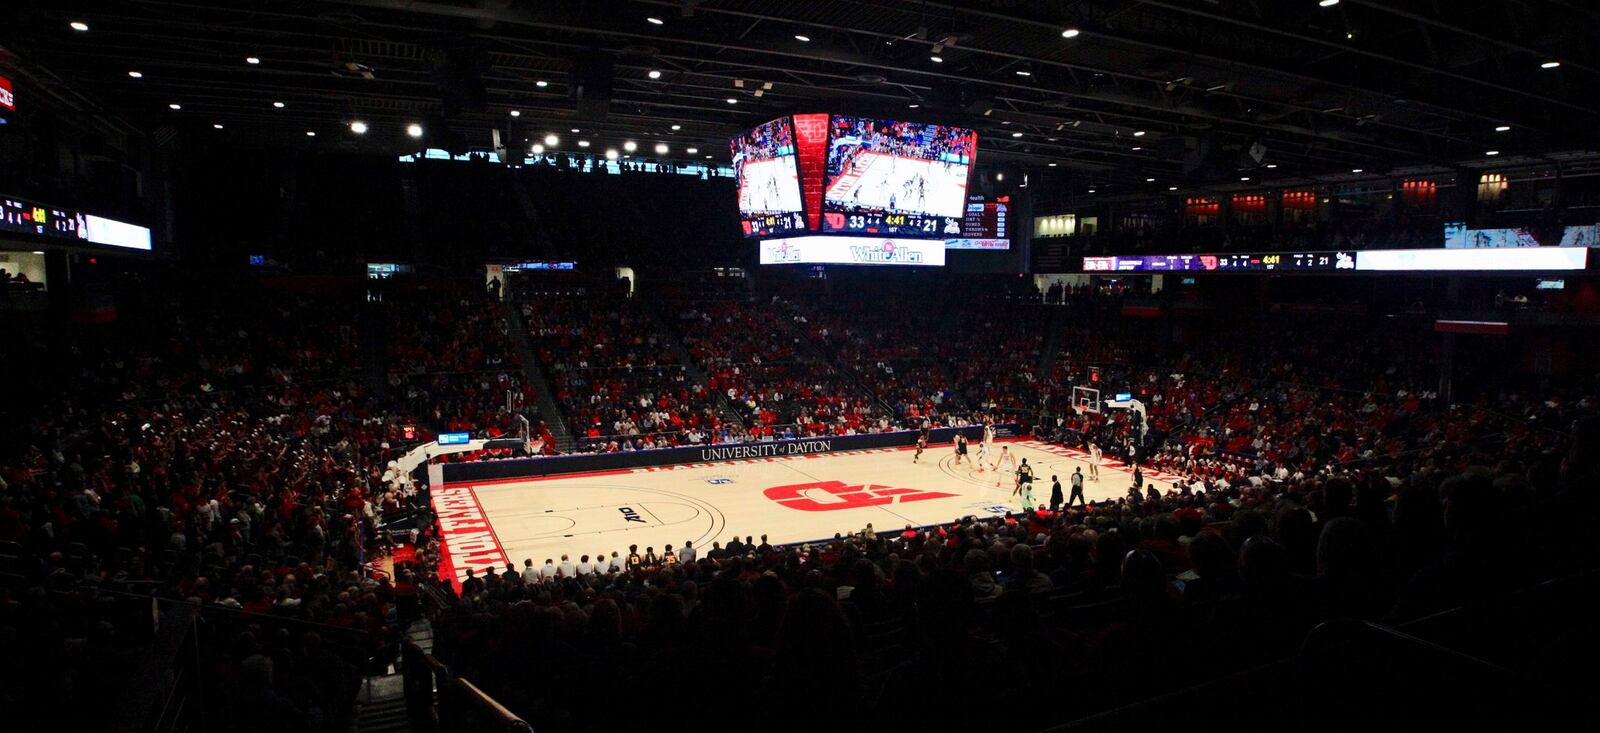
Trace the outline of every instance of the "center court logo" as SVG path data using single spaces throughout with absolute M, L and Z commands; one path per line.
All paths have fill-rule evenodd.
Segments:
M 879 485 L 850 485 L 837 481 L 819 481 L 806 483 L 772 487 L 763 491 L 766 497 L 786 507 L 803 511 L 832 511 L 953 497 L 955 494 L 904 488 L 895 488 Z

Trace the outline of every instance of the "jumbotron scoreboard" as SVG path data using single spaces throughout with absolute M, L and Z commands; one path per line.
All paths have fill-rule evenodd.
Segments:
M 968 184 L 977 153 L 977 133 L 971 129 L 943 124 L 837 114 L 809 113 L 775 119 L 744 132 L 730 141 L 742 230 L 747 237 L 763 239 L 762 264 L 809 264 L 813 263 L 943 265 L 943 253 L 933 254 L 931 248 L 1005 249 L 1009 197 L 989 198 L 969 195 Z

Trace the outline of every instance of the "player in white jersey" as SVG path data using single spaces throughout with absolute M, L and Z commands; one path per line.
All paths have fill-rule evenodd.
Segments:
M 980 472 L 986 470 L 986 460 L 989 453 L 989 443 L 981 439 L 976 454 L 975 464 Z
M 1002 466 L 1010 465 L 1009 471 L 1015 473 L 1017 466 L 1015 456 L 1009 452 L 1009 446 L 1001 446 L 1001 450 L 997 459 L 993 466 L 996 471 L 1003 471 Z M 996 486 L 1000 486 L 1000 478 L 997 476 Z
M 992 422 L 988 422 L 986 421 L 983 428 L 982 440 L 983 444 L 986 448 L 993 443 L 995 436 L 995 431 Z
M 1098 482 L 1099 478 L 1099 465 L 1102 453 L 1100 448 L 1095 444 L 1091 442 L 1088 447 L 1089 459 L 1089 470 L 1088 477 L 1090 481 Z

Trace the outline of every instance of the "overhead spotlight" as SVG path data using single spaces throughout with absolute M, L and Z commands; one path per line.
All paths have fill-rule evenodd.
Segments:
M 657 143 L 654 147 L 655 153 L 663 155 L 669 153 L 669 148 L 666 144 L 662 143 Z
M 1032 75 L 1032 71 L 1026 67 L 1016 69 L 1015 74 L 1021 76 L 1027 77 Z
M 916 109 L 920 107 L 919 103 L 912 102 L 907 106 L 912 109 Z
M 704 158 L 708 160 L 713 158 L 713 156 L 711 155 L 705 155 Z
M 1169 186 L 1168 190 L 1171 191 L 1176 191 L 1178 187 L 1174 186 Z
M 350 123 L 349 128 L 354 134 L 365 134 L 369 129 L 367 124 L 362 121 L 358 120 Z
M 1130 149 L 1133 151 L 1140 151 L 1142 150 L 1142 146 L 1134 146 Z
M 1355 35 L 1353 31 L 1347 31 L 1346 36 L 1347 40 L 1349 40 L 1353 39 Z
M 414 138 L 421 138 L 424 132 L 423 127 L 419 124 L 413 123 L 407 126 L 407 135 Z
M 261 58 L 253 56 L 248 56 L 245 60 L 247 64 L 254 65 L 259 65 L 261 62 Z
M 997 173 L 996 176 L 996 181 L 1003 181 L 1004 179 L 1004 174 L 1002 173 Z
M 1275 169 L 1279 166 L 1278 165 L 1274 163 L 1270 163 L 1265 165 L 1265 167 L 1269 169 Z
M 143 74 L 140 72 L 135 70 L 131 70 L 127 72 L 129 77 L 137 79 L 142 78 Z
M 554 147 L 558 145 L 559 139 L 557 135 L 551 132 L 544 137 L 543 142 L 544 146 Z
M 512 117 L 520 117 L 521 113 L 519 110 L 510 110 L 509 115 Z
M 647 78 L 654 80 L 661 78 L 662 74 L 660 70 L 652 69 L 647 72 Z
M 1156 178 L 1151 177 L 1146 179 L 1146 182 L 1155 182 Z
M 1069 39 L 1077 37 L 1081 31 L 1076 28 L 1066 28 L 1061 32 L 1061 36 Z
M 698 148 L 694 147 L 690 147 L 685 151 L 689 154 L 698 154 Z
M 535 83 L 536 87 L 543 88 L 547 87 L 549 83 L 545 80 L 537 80 Z
M 590 141 L 586 140 L 579 140 L 577 144 L 581 148 L 588 148 L 590 145 Z
M 1051 162 L 1047 163 L 1048 167 L 1056 167 L 1059 165 L 1055 162 Z
M 941 63 L 944 61 L 941 56 L 937 55 L 931 55 L 930 60 L 935 63 Z
M 651 24 L 659 26 L 664 25 L 664 21 L 662 19 L 655 17 L 651 16 L 646 18 L 647 22 Z
M 1355 168 L 1350 171 L 1355 174 L 1359 174 L 1364 172 L 1364 169 L 1360 168 Z
M 624 150 L 630 153 L 636 151 L 637 147 L 637 142 L 630 140 L 624 142 L 623 146 Z
M 1554 69 L 1560 67 L 1561 63 L 1558 61 L 1550 60 L 1552 61 L 1547 61 L 1541 64 L 1541 69 Z
M 1341 0 L 1319 0 L 1319 6 L 1326 8 L 1335 6 L 1339 4 Z
M 539 155 L 544 153 L 545 149 L 544 145 L 540 144 L 535 144 L 530 147 L 530 151 L 532 154 Z
M 1488 150 L 1484 155 L 1491 156 L 1495 156 L 1500 154 L 1500 151 L 1496 150 Z
M 314 131 L 308 131 L 304 134 L 309 137 L 314 137 L 316 136 L 316 132 Z
M 1097 190 L 1092 188 L 1087 190 L 1087 193 L 1091 194 L 1095 194 Z
M 224 129 L 224 125 L 220 123 L 214 123 L 212 128 L 220 130 Z
M 286 107 L 285 103 L 278 101 L 274 101 L 272 104 L 273 107 L 277 109 L 282 109 Z
M 176 111 L 181 110 L 182 108 L 181 104 L 176 103 L 172 103 L 168 105 L 169 109 Z
M 730 97 L 725 100 L 727 104 L 734 105 L 738 103 L 738 99 Z
M 1251 180 L 1249 176 L 1243 176 L 1239 178 L 1241 182 L 1247 182 Z
M 1017 132 L 1013 132 L 1012 135 L 1013 138 L 1021 138 L 1023 135 L 1023 133 L 1019 131 Z
M 1511 127 L 1508 125 L 1500 125 L 1495 128 L 1495 133 L 1511 131 Z
M 73 21 L 69 23 L 69 27 L 76 31 L 85 32 L 90 29 L 87 23 L 80 21 Z
M 811 42 L 811 37 L 801 34 L 797 34 L 793 36 L 797 41 L 804 42 Z
M 1137 137 L 1141 137 L 1145 135 L 1146 131 L 1141 130 L 1133 132 L 1133 136 Z
M 570 132 L 574 134 L 576 134 L 580 133 L 580 128 L 579 128 L 573 127 L 575 128 L 570 128 Z
M 672 124 L 670 130 L 671 128 L 674 132 L 675 131 L 681 130 L 681 125 L 679 124 Z
M 613 148 L 608 148 L 604 153 L 606 160 L 614 160 L 618 159 L 619 155 L 618 151 Z

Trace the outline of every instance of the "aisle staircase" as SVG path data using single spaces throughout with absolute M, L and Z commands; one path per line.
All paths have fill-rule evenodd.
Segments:
M 390 664 L 383 673 L 365 677 L 356 700 L 357 711 L 353 718 L 351 729 L 352 733 L 411 733 L 413 729 L 406 707 L 404 695 L 404 675 L 395 664 Z M 426 651 L 431 652 L 433 645 L 433 633 L 430 625 L 424 620 L 417 620 L 407 629 L 406 638 Z
M 564 453 L 572 450 L 575 444 L 574 436 L 567 425 L 548 382 L 542 371 L 537 353 L 532 345 L 518 300 L 514 296 L 510 301 L 499 303 L 510 326 L 510 337 L 521 361 L 525 379 L 535 390 L 540 416 L 555 439 L 557 450 Z

